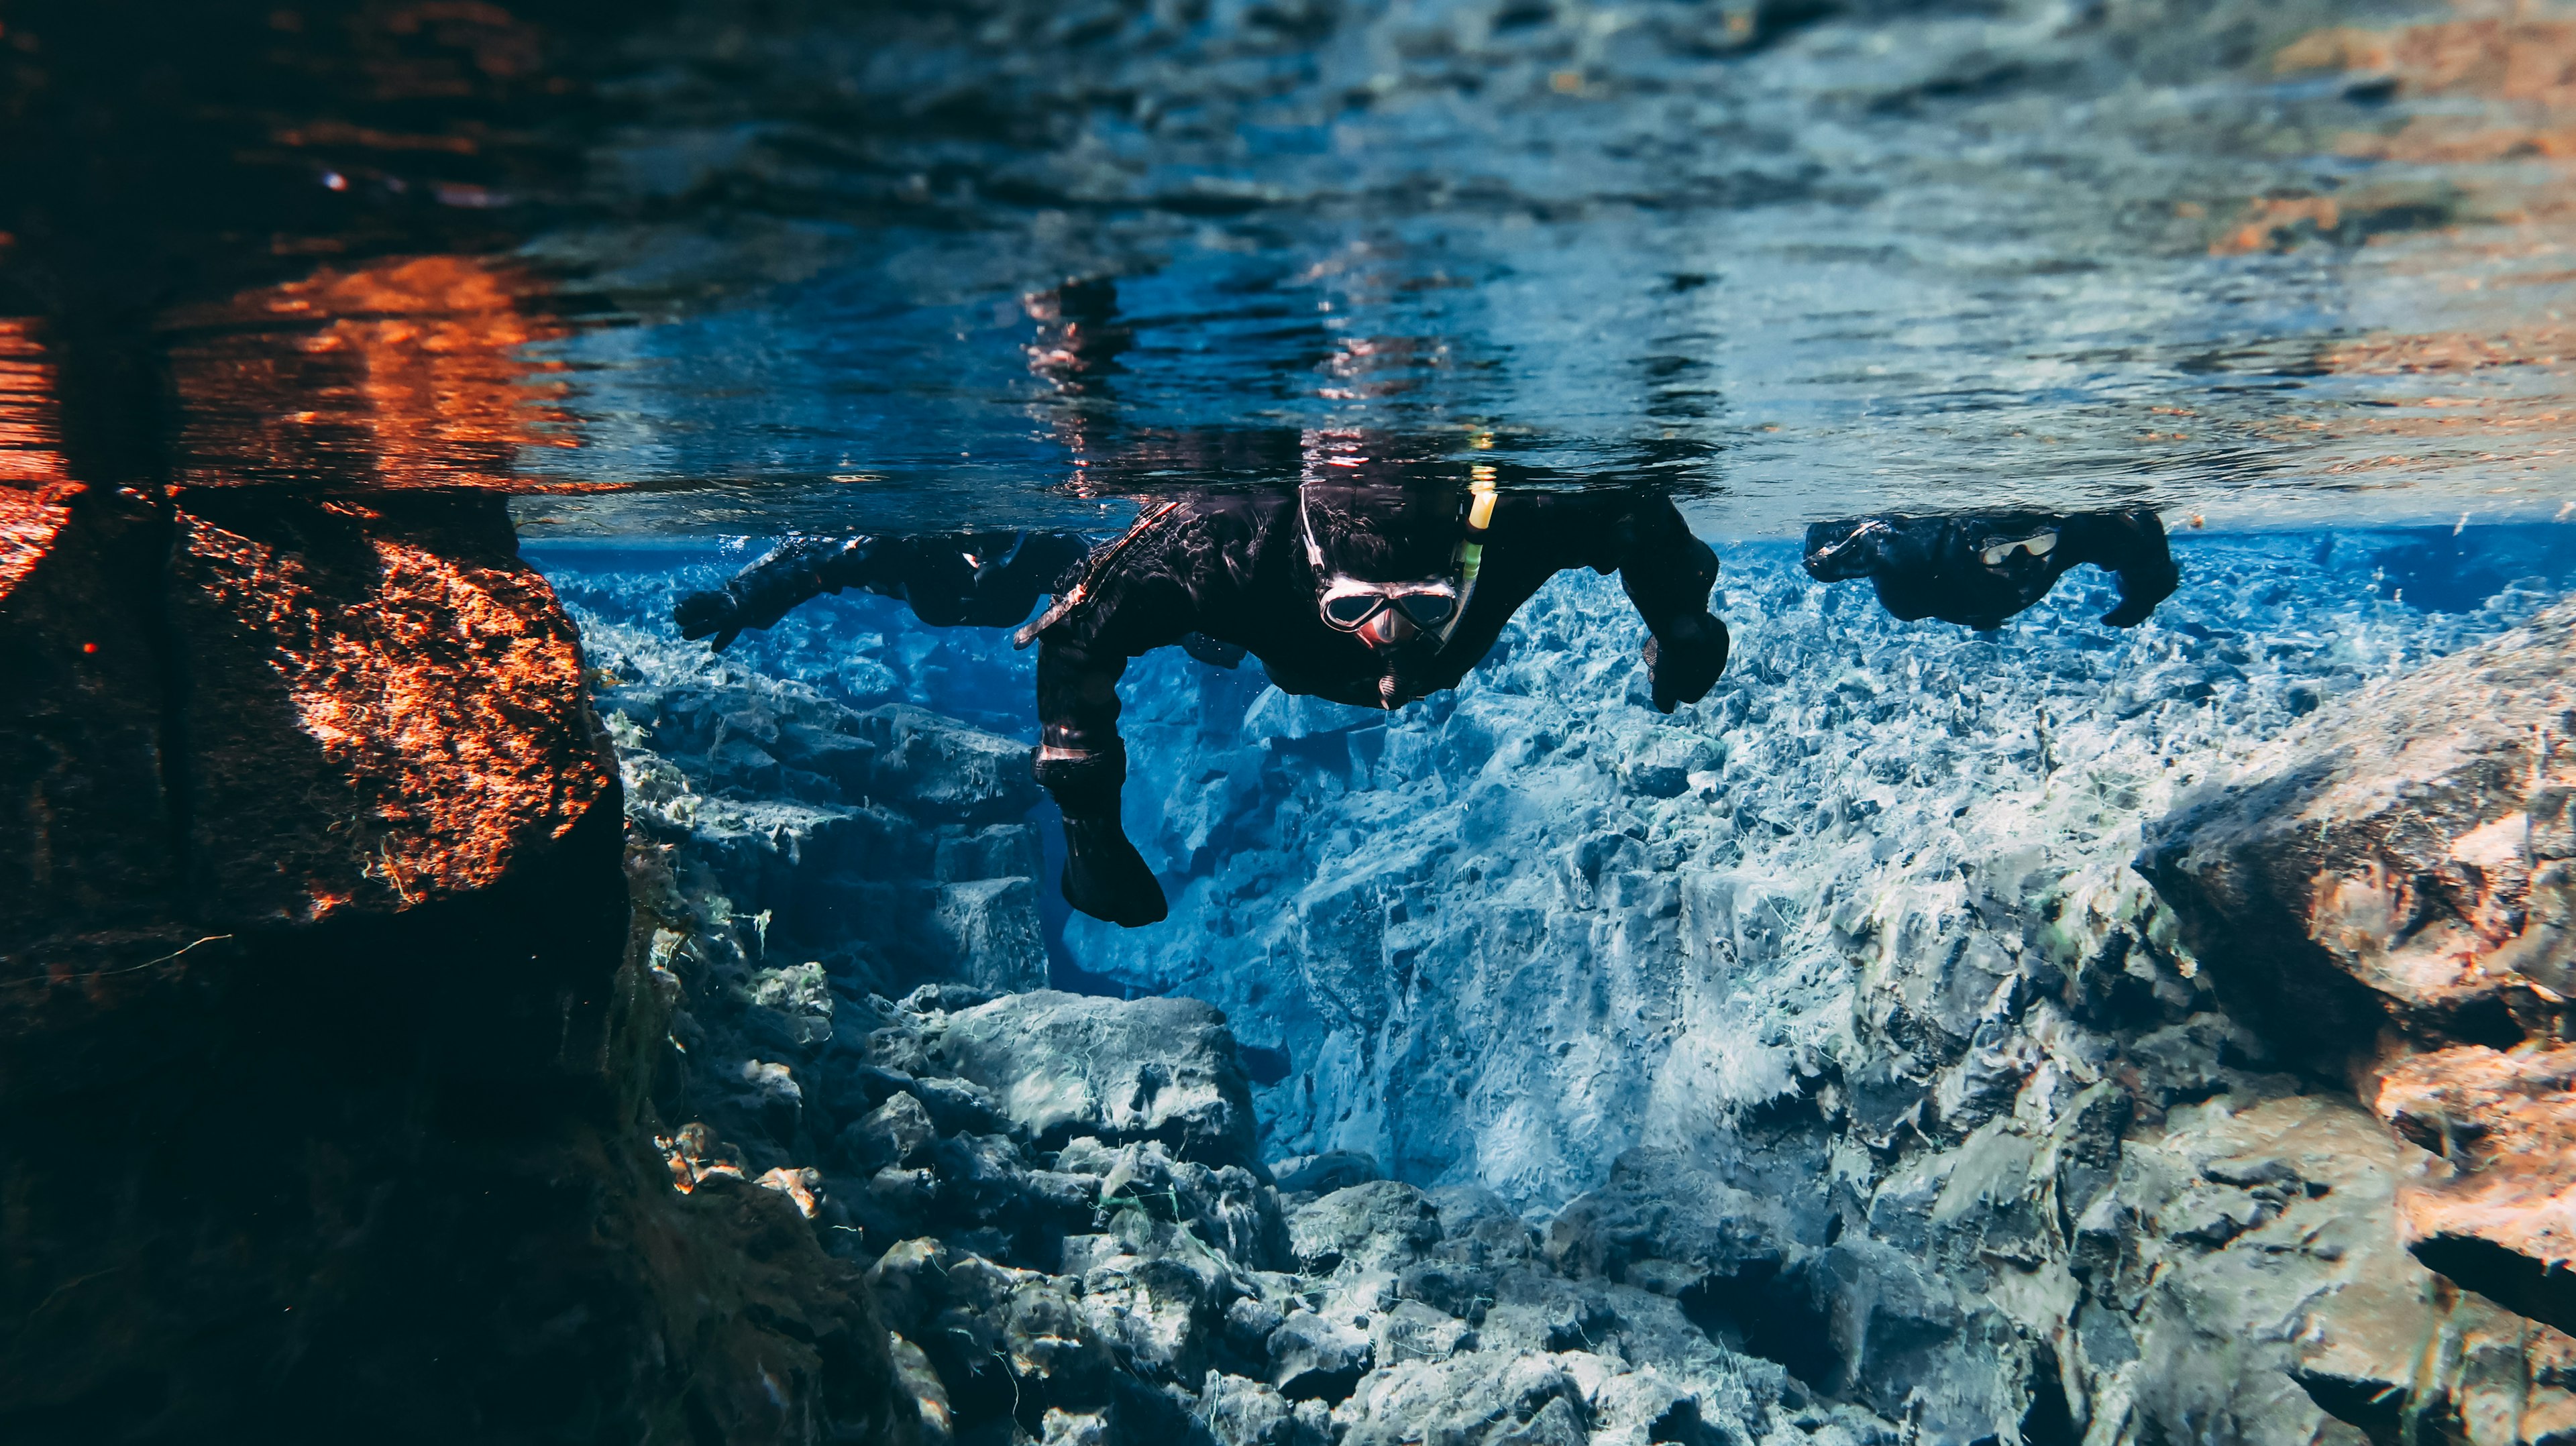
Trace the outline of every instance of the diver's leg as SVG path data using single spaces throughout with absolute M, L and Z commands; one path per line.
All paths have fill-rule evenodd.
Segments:
M 1086 914 L 1131 928 L 1166 918 L 1169 908 L 1158 882 L 1124 833 L 1119 812 L 1127 755 L 1115 727 L 1120 707 L 1115 688 L 1127 660 L 1121 655 L 1095 657 L 1081 645 L 1050 637 L 1042 640 L 1038 668 L 1038 700 L 1043 733 L 1033 769 L 1064 817 L 1068 854 L 1060 889 L 1069 903 Z

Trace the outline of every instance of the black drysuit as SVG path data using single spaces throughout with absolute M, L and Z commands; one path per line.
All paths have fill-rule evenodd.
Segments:
M 2118 576 L 2122 602 L 2101 620 L 2116 627 L 2135 626 L 2177 588 L 2179 578 L 2162 524 L 2154 511 L 2135 509 L 2068 516 L 2031 513 L 2000 513 L 1921 517 L 1889 516 L 1813 524 L 1806 535 L 1806 571 L 1823 582 L 1869 577 L 1885 610 L 1902 621 L 1933 617 L 1977 629 L 1992 629 L 2045 596 L 2065 572 L 2088 562 Z
M 1118 827 L 1118 798 L 1125 771 L 1116 685 L 1129 659 L 1196 633 L 1251 651 L 1282 690 L 1386 709 L 1456 684 L 1484 657 L 1519 607 L 1556 572 L 1578 565 L 1618 573 L 1651 633 L 1647 655 L 1659 708 L 1703 697 L 1724 666 L 1727 632 L 1706 610 L 1718 563 L 1665 497 L 1647 493 L 1511 493 L 1498 498 L 1482 537 L 1481 567 L 1446 640 L 1426 632 L 1409 646 L 1381 650 L 1323 621 L 1317 601 L 1335 576 L 1389 582 L 1454 573 L 1468 497 L 1458 488 L 1308 487 L 1192 497 L 1149 515 L 1125 537 L 1096 550 L 1080 582 L 1031 630 L 1039 643 L 1038 698 L 1043 733 L 1037 771 L 1068 821 L 1067 898 L 1083 911 L 1130 926 L 1164 917 L 1162 893 Z
M 910 600 L 925 623 L 1009 626 L 1027 615 L 1039 591 L 1057 591 L 1059 602 L 1021 635 L 1040 644 L 1037 688 L 1042 741 L 1035 767 L 1067 822 L 1066 898 L 1089 914 L 1133 927 L 1166 916 L 1161 889 L 1119 826 L 1119 797 L 1126 769 L 1116 685 L 1129 659 L 1170 643 L 1225 666 L 1249 650 L 1282 690 L 1389 709 L 1459 682 L 1486 654 L 1519 607 L 1554 573 L 1577 565 L 1618 572 L 1651 633 L 1645 649 L 1658 708 L 1704 697 L 1727 660 L 1727 630 L 1706 610 L 1718 563 L 1665 497 L 1642 492 L 1512 494 L 1495 498 L 1471 588 L 1462 571 L 1471 494 L 1450 486 L 1307 484 L 1250 492 L 1196 493 L 1150 508 L 1126 535 L 1088 550 L 1074 534 L 958 534 L 915 538 L 794 539 L 739 574 L 722 592 L 692 594 L 674 610 L 685 634 L 726 644 L 741 627 L 766 627 L 816 593 L 854 585 Z M 1453 627 L 1380 648 L 1324 621 L 1318 601 L 1336 578 L 1376 583 L 1438 582 L 1463 599 Z

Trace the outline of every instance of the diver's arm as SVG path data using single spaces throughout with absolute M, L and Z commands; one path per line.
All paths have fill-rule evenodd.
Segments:
M 714 636 L 713 648 L 720 652 L 745 628 L 764 629 L 775 624 L 796 606 L 826 591 L 838 593 L 843 587 L 864 583 L 881 540 L 861 536 L 844 538 L 792 537 L 730 579 L 722 589 L 689 594 L 674 607 L 674 617 L 686 639 Z
M 1620 520 L 1618 567 L 1625 590 L 1648 627 L 1650 637 L 1645 649 L 1656 709 L 1663 712 L 1704 697 L 1724 670 L 1730 639 L 1724 623 L 1709 612 L 1708 603 L 1720 566 L 1714 551 L 1696 537 L 1668 499 L 1657 497 L 1639 505 Z
M 2068 519 L 2063 530 L 2066 541 L 2073 544 L 2078 559 L 2115 572 L 2119 580 L 2121 602 L 2101 619 L 2113 627 L 2132 627 L 2145 620 L 2156 605 L 2175 591 L 2180 579 L 2160 517 L 2151 510 L 2139 509 L 2115 513 L 2091 514 Z

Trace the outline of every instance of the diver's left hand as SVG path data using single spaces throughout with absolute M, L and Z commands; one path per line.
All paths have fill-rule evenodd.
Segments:
M 1653 704 L 1659 712 L 1669 713 L 1682 703 L 1695 703 L 1702 699 L 1722 674 L 1729 655 L 1730 637 L 1723 621 L 1704 613 L 1668 627 L 1648 640 L 1643 651 L 1651 679 Z
M 720 653 L 729 646 L 743 626 L 736 599 L 726 591 L 701 591 L 684 596 L 675 606 L 673 616 L 684 638 L 693 640 L 713 635 L 712 649 Z

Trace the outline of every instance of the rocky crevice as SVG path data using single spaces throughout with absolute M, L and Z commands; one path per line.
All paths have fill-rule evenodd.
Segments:
M 1659 722 L 1637 702 L 1632 639 L 1577 578 L 1544 592 L 1468 686 L 1393 718 L 1318 707 L 1176 658 L 1141 663 L 1130 692 L 1131 826 L 1176 900 L 1173 926 L 1123 935 L 1074 920 L 1065 943 L 1093 976 L 1219 1004 L 1257 1123 L 1249 1220 L 1274 1183 L 1285 1254 L 1235 1224 L 1174 1142 L 1045 1125 L 992 1082 L 1082 1078 L 1029 1020 L 1125 1005 L 820 972 L 832 1039 L 782 1061 L 801 1092 L 802 1133 L 779 1136 L 750 1108 L 708 1122 L 754 1173 L 810 1168 L 822 1232 L 875 1267 L 926 1422 L 961 1439 L 1166 1440 L 1182 1423 L 1223 1440 L 1374 1440 L 1397 1421 L 1570 1440 L 1848 1434 L 1934 1440 L 2559 1440 L 2569 1408 L 2565 1335 L 2409 1254 L 2401 1235 L 2447 1095 L 2382 1118 L 2242 996 L 2131 861 L 2147 826 L 2386 687 L 2537 614 L 2548 584 L 2515 584 L 2477 615 L 2424 615 L 2340 586 L 2332 549 L 2247 543 L 2196 552 L 2203 585 L 2121 640 L 2088 637 L 2082 587 L 1996 636 L 1928 635 L 1845 610 L 1753 553 L 1729 562 L 1741 671 L 1698 712 Z M 966 1018 L 1003 1020 L 1019 1073 L 931 1053 Z M 760 793 L 675 727 L 677 771 L 705 796 Z M 893 781 L 821 801 L 911 818 Z M 711 867 L 699 917 L 742 916 L 711 896 L 753 884 Z M 1361 1245 L 1307 1250 L 1347 1216 Z M 1632 1416 L 1649 1372 L 1673 1393 Z M 756 955 L 739 921 L 714 951 Z M 882 705 L 854 695 L 833 733 Z M 755 1004 L 768 986 L 710 969 Z M 873 615 L 888 655 L 915 646 Z M 1155 1064 L 1127 1053 L 1131 1096 Z M 629 738 L 630 775 L 658 744 Z

